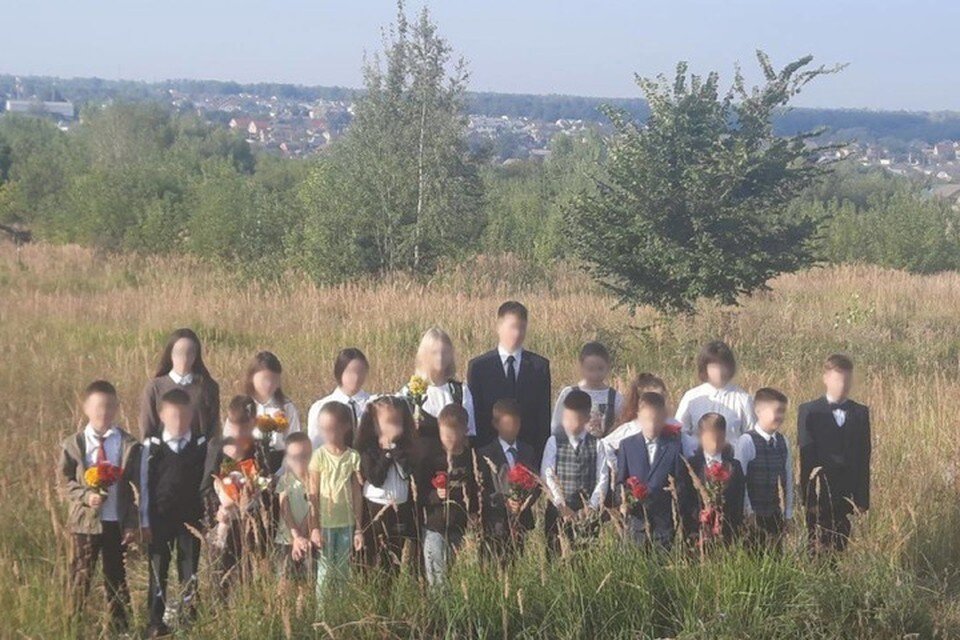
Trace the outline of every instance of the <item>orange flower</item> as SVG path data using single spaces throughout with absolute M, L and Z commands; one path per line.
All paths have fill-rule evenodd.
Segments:
M 283 412 L 278 412 L 273 415 L 262 415 L 258 416 L 256 422 L 257 428 L 265 437 L 277 432 L 285 432 L 289 427 L 289 421 Z
M 105 495 L 108 489 L 122 478 L 122 469 L 108 462 L 101 462 L 87 468 L 84 473 L 84 480 L 87 486 Z

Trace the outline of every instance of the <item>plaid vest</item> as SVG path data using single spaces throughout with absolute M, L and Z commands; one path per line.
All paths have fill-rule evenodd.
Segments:
M 773 446 L 759 434 L 754 431 L 748 432 L 754 443 L 756 455 L 744 471 L 746 475 L 747 491 L 753 511 L 758 515 L 765 516 L 781 513 L 780 486 L 786 492 L 786 471 L 787 449 L 785 439 L 778 434 L 773 434 Z
M 598 439 L 587 432 L 576 449 L 571 444 L 565 432 L 559 429 L 555 436 L 557 447 L 556 475 L 562 489 L 567 506 L 574 510 L 582 508 L 588 501 L 597 481 L 596 472 Z

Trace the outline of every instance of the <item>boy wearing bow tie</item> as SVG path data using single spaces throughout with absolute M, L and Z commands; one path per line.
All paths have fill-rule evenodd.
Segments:
M 798 438 L 800 450 L 801 494 L 807 509 L 807 525 L 811 546 L 815 552 L 844 549 L 849 539 L 851 527 L 849 517 L 855 510 L 862 512 L 869 509 L 871 438 L 869 411 L 867 407 L 849 399 L 853 381 L 853 362 L 845 355 L 833 354 L 825 361 L 823 373 L 825 396 L 800 406 L 798 417 Z
M 761 546 L 772 545 L 779 548 L 785 530 L 793 515 L 794 494 L 793 465 L 789 441 L 780 431 L 784 421 L 788 400 L 784 394 L 773 388 L 761 388 L 755 393 L 754 402 L 756 414 L 756 424 L 749 432 L 742 435 L 737 442 L 736 456 L 742 467 L 746 476 L 745 514 L 751 522 L 752 538 Z

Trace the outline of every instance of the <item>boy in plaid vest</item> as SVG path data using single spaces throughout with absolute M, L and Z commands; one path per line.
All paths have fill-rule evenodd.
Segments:
M 794 492 L 793 469 L 789 443 L 780 430 L 784 421 L 787 405 L 787 397 L 776 389 L 762 388 L 756 392 L 754 400 L 757 422 L 751 430 L 741 436 L 736 447 L 736 455 L 746 477 L 745 513 L 752 525 L 752 537 L 762 545 L 772 545 L 778 548 L 787 525 L 792 517 Z
M 601 440 L 590 433 L 587 428 L 591 416 L 592 400 L 586 392 L 575 388 L 564 398 L 561 426 L 547 441 L 542 461 L 541 474 L 550 498 L 545 515 L 546 530 L 549 547 L 554 553 L 561 549 L 561 536 L 565 536 L 569 543 L 573 541 L 575 522 L 588 519 L 601 508 L 609 482 L 604 445 Z

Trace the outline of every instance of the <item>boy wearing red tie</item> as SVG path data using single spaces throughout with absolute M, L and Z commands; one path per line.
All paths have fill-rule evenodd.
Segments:
M 83 410 L 88 422 L 83 430 L 66 438 L 61 445 L 60 478 L 61 491 L 69 506 L 68 524 L 71 534 L 72 552 L 73 602 L 76 614 L 81 611 L 91 584 L 97 561 L 101 561 L 112 628 L 117 632 L 127 628 L 126 606 L 129 600 L 124 560 L 127 545 L 134 541 L 140 526 L 133 486 L 137 479 L 140 445 L 134 437 L 115 424 L 118 405 L 116 389 L 108 381 L 99 380 L 90 384 L 83 393 Z M 102 468 L 121 472 L 107 486 L 91 484 L 97 477 L 109 475 L 95 470 Z

